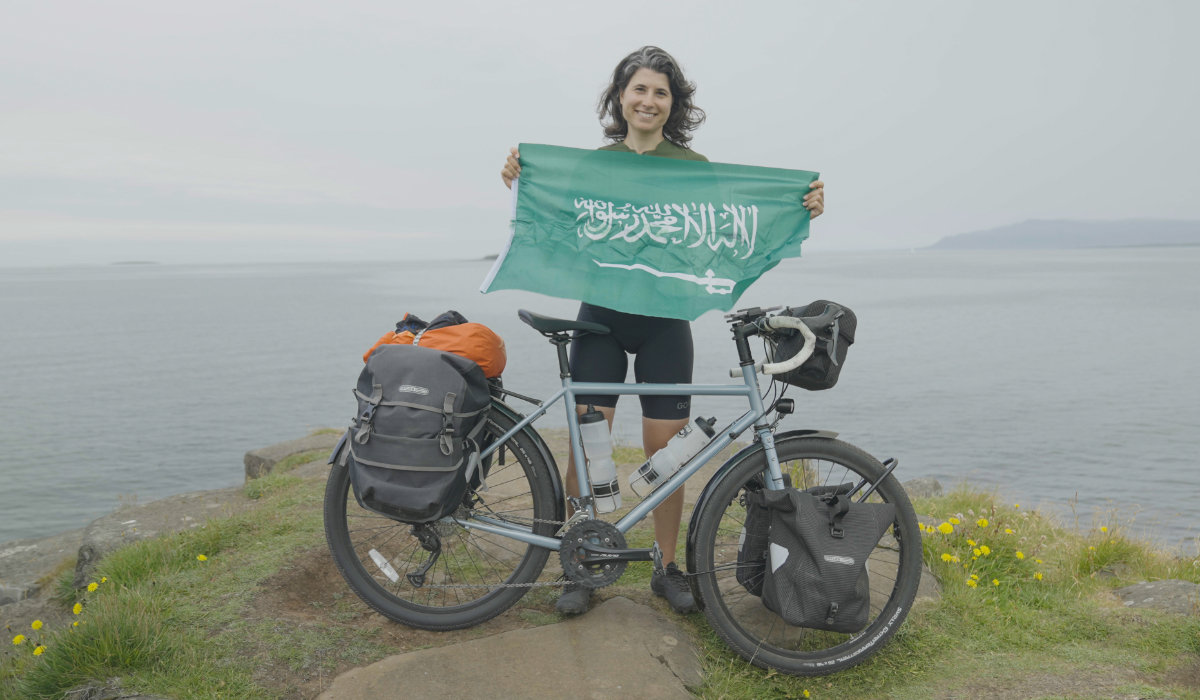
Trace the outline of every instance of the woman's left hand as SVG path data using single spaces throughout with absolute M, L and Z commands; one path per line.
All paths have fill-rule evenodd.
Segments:
M 803 199 L 803 204 L 811 213 L 810 219 L 814 219 L 822 214 L 824 210 L 824 184 L 820 179 L 810 184 L 810 191 Z

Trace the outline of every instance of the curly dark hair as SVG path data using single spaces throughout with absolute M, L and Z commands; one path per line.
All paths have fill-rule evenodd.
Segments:
M 644 46 L 625 57 L 615 68 L 610 85 L 602 92 L 597 106 L 597 110 L 606 138 L 613 142 L 622 141 L 628 134 L 628 124 L 623 115 L 620 100 L 620 96 L 638 69 L 645 67 L 667 76 L 672 99 L 671 111 L 663 128 L 664 138 L 679 147 L 686 147 L 692 138 L 691 132 L 703 123 L 706 115 L 703 110 L 693 104 L 692 99 L 696 89 L 695 84 L 687 81 L 679 64 L 670 54 L 655 46 Z

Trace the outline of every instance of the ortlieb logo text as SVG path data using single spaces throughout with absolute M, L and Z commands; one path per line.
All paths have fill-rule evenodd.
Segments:
M 398 389 L 398 391 L 423 395 L 428 395 L 429 391 L 427 388 L 411 385 L 401 385 Z
M 824 555 L 824 560 L 828 562 L 849 565 L 854 565 L 855 563 L 854 559 L 850 557 L 837 556 L 833 555 Z

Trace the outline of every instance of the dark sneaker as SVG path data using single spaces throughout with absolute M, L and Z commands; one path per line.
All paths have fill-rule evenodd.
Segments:
M 575 583 L 569 583 L 564 588 L 556 604 L 556 612 L 563 614 L 581 614 L 587 612 L 589 605 L 589 598 L 594 590 Z
M 698 611 L 689 583 L 683 573 L 673 561 L 662 571 L 655 571 L 651 581 L 651 588 L 654 593 L 665 598 L 676 613 L 685 613 Z

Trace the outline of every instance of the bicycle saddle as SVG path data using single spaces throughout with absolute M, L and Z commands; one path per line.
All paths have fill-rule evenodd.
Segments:
M 536 330 L 544 334 L 560 333 L 575 330 L 595 333 L 601 335 L 610 334 L 610 329 L 605 325 L 590 322 L 553 318 L 526 310 L 520 309 L 517 314 L 521 320 Z

